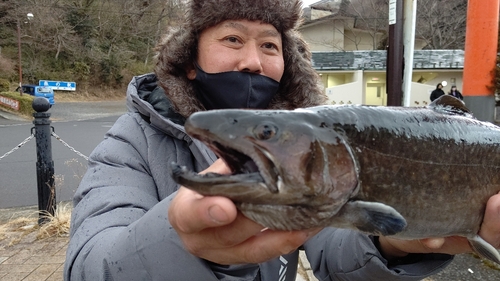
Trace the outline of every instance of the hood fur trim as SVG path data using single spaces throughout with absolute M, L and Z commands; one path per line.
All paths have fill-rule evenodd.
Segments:
M 276 109 L 291 109 L 318 105 L 326 102 L 326 97 L 318 75 L 311 65 L 311 54 L 307 45 L 296 30 L 300 23 L 301 15 L 301 0 L 192 0 L 184 22 L 178 27 L 170 30 L 159 43 L 156 48 L 157 53 L 155 70 L 159 83 L 179 113 L 186 117 L 195 112 L 206 110 L 197 98 L 192 84 L 186 75 L 186 70 L 192 67 L 197 55 L 197 40 L 200 32 L 223 21 L 233 19 L 245 19 L 265 22 L 271 24 L 282 34 L 283 52 L 285 67 L 278 92 L 271 102 L 269 108 Z

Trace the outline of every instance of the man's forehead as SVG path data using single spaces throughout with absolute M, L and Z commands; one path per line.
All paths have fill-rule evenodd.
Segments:
M 257 23 L 260 25 L 265 26 L 261 33 L 264 33 L 265 35 L 277 37 L 281 37 L 281 35 L 276 29 L 273 25 L 257 21 L 251 22 L 253 21 L 239 20 L 227 20 L 222 23 L 222 27 L 233 28 L 238 29 L 244 31 L 248 31 L 249 29 L 249 25 L 244 23 Z

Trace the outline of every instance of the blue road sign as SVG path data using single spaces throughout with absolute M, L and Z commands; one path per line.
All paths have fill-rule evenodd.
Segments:
M 53 90 L 57 90 L 74 91 L 76 90 L 76 82 L 55 81 L 40 80 L 39 81 L 39 86 L 45 86 L 53 88 Z

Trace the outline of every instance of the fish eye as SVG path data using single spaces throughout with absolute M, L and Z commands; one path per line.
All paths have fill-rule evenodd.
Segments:
M 267 140 L 273 138 L 276 134 L 278 130 L 276 126 L 272 124 L 260 124 L 254 128 L 254 134 L 257 139 L 262 140 Z

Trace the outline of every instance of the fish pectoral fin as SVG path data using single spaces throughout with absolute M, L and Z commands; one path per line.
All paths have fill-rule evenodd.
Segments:
M 333 219 L 331 225 L 335 227 L 348 228 L 354 228 L 363 232 L 375 235 L 381 235 L 385 236 L 389 235 L 393 235 L 404 230 L 407 224 L 403 216 L 393 208 L 384 204 L 375 202 L 359 201 L 348 201 L 342 208 Z
M 497 249 L 496 249 L 490 244 L 481 238 L 480 236 L 476 235 L 475 237 L 471 238 L 468 239 L 471 246 L 476 253 L 481 257 L 487 259 L 500 265 L 500 254 Z

